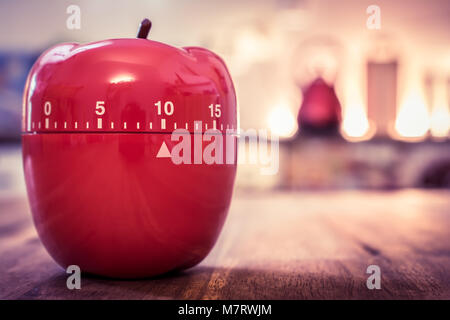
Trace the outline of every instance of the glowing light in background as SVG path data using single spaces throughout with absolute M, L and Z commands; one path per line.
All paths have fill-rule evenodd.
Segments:
M 292 137 L 296 133 L 297 129 L 297 122 L 291 110 L 286 103 L 280 103 L 270 112 L 268 118 L 268 122 L 271 133 L 278 135 L 279 137 L 286 138 Z
M 243 29 L 236 37 L 233 43 L 237 54 L 246 62 L 254 61 L 261 62 L 267 60 L 271 55 L 272 51 L 271 44 L 267 37 L 253 29 L 248 27 Z
M 430 127 L 429 113 L 425 101 L 424 95 L 419 85 L 412 87 L 410 87 L 399 108 L 395 122 L 395 130 L 398 136 L 396 138 L 413 141 L 419 141 L 424 139 Z
M 344 108 L 342 125 L 341 132 L 344 138 L 352 142 L 357 141 L 361 141 L 370 139 L 375 133 L 374 126 L 369 124 L 365 108 L 362 104 L 355 103 L 353 104 L 349 104 Z
M 233 74 L 238 75 L 244 74 L 249 71 L 253 65 L 260 63 L 264 63 L 270 60 L 274 56 L 276 47 L 277 47 L 274 43 L 278 39 L 273 39 L 269 33 L 259 30 L 253 26 L 248 25 L 244 25 L 235 32 L 230 34 L 230 31 L 227 27 L 226 34 L 221 38 L 222 46 L 226 48 L 231 46 L 231 52 L 228 52 L 227 59 Z M 219 52 L 221 51 L 219 46 Z
M 373 137 L 375 130 L 375 126 L 369 123 L 366 106 L 363 102 L 363 89 L 361 83 L 359 71 L 361 69 L 354 66 L 348 70 L 347 69 L 344 89 L 344 99 L 345 103 L 343 109 L 343 118 L 341 128 L 341 133 L 346 140 L 353 142 L 367 140 Z
M 434 84 L 433 89 L 433 103 L 431 116 L 430 123 L 431 128 L 430 129 L 432 136 L 439 139 L 443 139 L 447 138 L 450 132 L 450 113 L 449 113 L 447 96 L 445 79 L 444 81 L 438 81 Z

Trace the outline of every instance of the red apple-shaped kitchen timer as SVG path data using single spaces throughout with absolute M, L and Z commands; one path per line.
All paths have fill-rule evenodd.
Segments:
M 174 270 L 188 268 L 200 262 L 212 248 L 224 223 L 231 199 L 237 163 L 191 164 L 174 164 L 170 157 L 170 151 L 177 142 L 171 140 L 171 133 L 178 128 L 186 129 L 189 136 L 201 135 L 211 128 L 224 135 L 237 126 L 236 96 L 231 78 L 223 61 L 215 54 L 205 49 L 192 47 L 180 49 L 146 39 L 152 23 L 146 19 L 141 24 L 137 38 L 107 40 L 81 45 L 70 43 L 60 44 L 46 51 L 36 62 L 29 74 L 24 93 L 23 144 L 23 162 L 28 195 L 34 222 L 41 240 L 52 257 L 62 266 L 77 265 L 85 272 L 112 277 L 131 278 L 151 276 Z

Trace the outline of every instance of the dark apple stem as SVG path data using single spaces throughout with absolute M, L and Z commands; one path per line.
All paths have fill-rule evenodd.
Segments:
M 150 20 L 149 19 L 145 18 L 141 23 L 138 31 L 137 38 L 146 39 L 150 31 L 152 24 Z

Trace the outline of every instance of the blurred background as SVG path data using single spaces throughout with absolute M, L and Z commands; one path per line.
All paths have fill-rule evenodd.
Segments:
M 43 50 L 59 42 L 87 42 L 110 38 L 134 37 L 140 20 L 146 16 L 154 22 L 149 38 L 177 46 L 201 46 L 217 52 L 226 61 L 235 83 L 240 111 L 240 125 L 242 129 L 267 129 L 280 136 L 280 166 L 276 175 L 261 175 L 260 165 L 244 164 L 238 168 L 237 191 L 369 189 L 424 188 L 450 188 L 450 112 L 450 0 L 390 0 L 266 0 L 262 1 L 246 0 L 213 1 L 199 0 L 91 0 L 51 1 L 0 0 L 0 134 L 0 193 L 7 196 L 25 193 L 20 148 L 20 131 L 22 107 L 22 92 L 27 74 L 33 63 Z M 81 27 L 73 30 L 66 28 L 67 7 L 74 4 L 81 8 Z M 381 11 L 374 11 L 368 7 L 375 4 Z

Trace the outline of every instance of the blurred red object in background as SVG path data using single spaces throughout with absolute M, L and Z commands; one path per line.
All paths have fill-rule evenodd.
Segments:
M 330 134 L 338 134 L 341 120 L 341 106 L 334 89 L 334 86 L 328 84 L 321 78 L 317 78 L 308 86 L 302 88 L 304 98 L 297 119 L 301 132 L 308 134 L 326 135 Z

